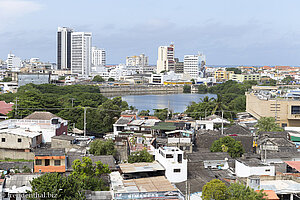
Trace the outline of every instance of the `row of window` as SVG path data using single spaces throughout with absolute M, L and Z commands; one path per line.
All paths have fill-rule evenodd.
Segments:
M 21 143 L 23 141 L 21 140 L 23 139 L 19 138 L 18 137 L 17 142 Z M 2 138 L 1 142 L 2 140 L 2 142 L 6 142 L 6 138 Z
M 54 160 L 54 166 L 60 166 L 61 164 L 61 160 Z M 35 165 L 42 165 L 42 160 L 40 159 L 36 159 L 35 161 Z M 49 159 L 45 159 L 45 166 L 49 166 L 50 164 L 50 160 Z

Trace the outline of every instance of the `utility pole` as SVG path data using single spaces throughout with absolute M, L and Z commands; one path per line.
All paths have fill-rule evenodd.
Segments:
M 85 106 L 84 108 L 84 138 L 86 138 L 86 112 L 87 108 Z
M 72 109 L 73 107 L 73 101 L 76 99 L 74 98 L 70 98 L 72 102 Z
M 224 132 L 223 128 L 224 129 L 223 116 L 223 109 L 222 112 L 222 124 L 221 131 L 222 135 L 224 134 L 223 130 Z
M 15 118 L 17 116 L 18 104 L 18 97 L 16 97 L 16 103 L 15 114 Z

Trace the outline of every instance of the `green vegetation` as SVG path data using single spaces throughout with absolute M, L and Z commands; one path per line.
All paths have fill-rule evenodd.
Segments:
M 110 82 L 114 82 L 116 80 L 113 78 L 108 78 L 109 83 Z
M 191 79 L 192 84 L 195 84 L 195 79 Z
M 150 111 L 148 110 L 142 110 L 139 112 L 139 116 L 150 116 Z
M 236 140 L 229 136 L 226 136 L 219 139 L 220 140 L 215 140 L 210 148 L 211 152 L 228 152 L 229 154 L 232 158 L 241 157 L 244 152 L 245 152 L 242 145 L 240 141 L 236 141 Z
M 168 109 L 166 108 L 162 109 L 154 109 L 154 116 L 158 117 L 160 120 L 164 120 L 168 118 Z
M 146 149 L 143 149 L 145 150 L 135 152 L 128 156 L 128 161 L 129 163 L 146 162 L 153 162 L 154 160 L 152 155 L 148 153 Z
M 60 76 L 58 80 L 65 80 L 65 76 Z
M 12 80 L 12 78 L 10 77 L 4 77 L 1 82 L 11 82 Z
M 195 119 L 203 118 L 212 114 L 216 114 L 221 116 L 223 110 L 224 117 L 228 119 L 233 119 L 237 112 L 241 112 L 245 111 L 246 107 L 246 101 L 245 92 L 258 82 L 254 81 L 246 81 L 243 83 L 239 83 L 235 81 L 227 81 L 227 82 L 210 87 L 203 85 L 198 86 L 198 93 L 205 93 L 218 94 L 216 98 L 212 98 L 210 99 L 207 97 L 200 99 L 200 103 L 192 102 L 187 108 L 186 113 Z
M 184 85 L 183 89 L 183 93 L 191 93 L 191 85 Z
M 83 107 L 88 107 L 87 112 L 87 131 L 90 133 L 103 133 L 112 131 L 112 125 L 120 115 L 121 111 L 129 109 L 127 102 L 123 101 L 121 97 L 116 97 L 112 99 L 109 99 L 100 94 L 98 86 L 82 85 L 59 86 L 48 84 L 36 85 L 32 84 L 28 84 L 19 88 L 17 93 L 9 93 L 0 95 L 0 100 L 3 100 L 7 102 L 13 102 L 17 96 L 18 98 L 18 108 L 17 112 L 14 110 L 8 114 L 10 118 L 22 118 L 36 111 L 49 111 L 69 121 L 69 125 L 73 125 L 75 123 L 76 128 L 83 129 L 83 115 L 84 111 Z M 73 101 L 73 108 L 72 105 L 72 99 Z
M 231 68 L 226 68 L 226 71 L 232 71 L 236 74 L 241 74 L 242 72 L 239 68 L 235 68 L 233 67 Z
M 238 183 L 234 183 L 232 184 L 228 187 L 226 187 L 225 183 L 218 179 L 214 179 L 204 185 L 202 191 L 202 199 L 205 200 L 214 200 L 212 199 L 219 200 L 266 200 L 266 194 L 261 189 L 258 193 L 251 188 L 244 185 Z
M 281 82 L 285 84 L 292 84 L 290 83 L 294 81 L 294 78 L 290 76 L 286 76 Z
M 99 75 L 98 75 L 94 76 L 95 77 L 91 80 L 94 82 L 105 82 L 105 79 Z
M 111 140 L 103 141 L 105 140 L 96 139 L 98 140 L 94 140 L 90 145 L 90 153 L 96 156 L 103 155 L 113 155 L 115 157 L 117 152 L 114 146 L 114 142 Z
M 277 132 L 284 131 L 283 128 L 279 127 L 279 125 L 275 123 L 275 118 L 271 117 L 263 117 L 259 119 L 257 124 L 254 126 L 259 129 L 258 132 Z
M 37 199 L 36 197 L 37 193 L 38 195 L 49 194 L 54 196 L 51 198 L 51 196 L 42 199 L 64 199 L 67 200 L 76 199 L 80 200 L 81 199 L 85 199 L 85 197 L 83 193 L 81 188 L 81 184 L 76 177 L 75 177 L 71 175 L 67 177 L 62 176 L 58 173 L 46 173 L 41 176 L 30 181 L 30 183 L 32 187 L 32 192 L 28 191 L 29 197 L 31 197 L 27 199 L 33 199 L 31 200 Z

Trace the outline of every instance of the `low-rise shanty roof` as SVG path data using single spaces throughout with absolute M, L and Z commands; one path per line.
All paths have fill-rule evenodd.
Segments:
M 250 135 L 251 133 L 251 131 L 247 128 L 243 127 L 239 125 L 233 125 L 228 128 L 225 128 L 224 130 L 224 134 L 230 135 L 234 134 L 241 135 Z
M 65 149 L 61 148 L 40 148 L 36 149 L 34 153 L 36 157 L 37 156 L 65 156 Z
M 152 128 L 152 129 L 157 130 L 164 130 L 169 131 L 176 130 L 176 126 L 174 122 L 157 122 Z
M 295 182 L 297 181 L 289 180 L 268 180 L 264 181 L 261 181 L 261 183 L 259 187 L 259 189 L 269 190 L 273 190 L 276 194 L 291 194 L 300 193 L 300 183 Z
M 62 135 L 57 136 L 53 136 L 52 139 L 56 139 L 63 140 L 71 141 L 75 140 L 76 137 L 74 136 L 62 134 Z
M 133 119 L 133 117 L 120 117 L 115 123 L 115 124 L 122 125 L 126 125 L 130 123 Z
M 250 158 L 246 159 L 240 158 L 239 159 L 235 159 L 238 161 L 242 163 L 247 166 L 251 167 L 266 166 L 266 164 L 265 164 L 260 160 L 256 158 Z
M 230 155 L 226 152 L 194 152 L 196 153 L 187 154 L 188 162 L 196 162 L 203 161 L 222 160 L 229 159 L 230 157 Z
M 59 118 L 59 117 L 49 112 L 37 112 L 37 111 L 33 113 L 24 118 L 24 119 L 39 120 L 51 120 L 53 118 Z
M 137 163 L 129 163 L 119 164 L 120 170 L 121 168 L 122 173 L 132 173 L 145 172 L 160 171 L 165 170 L 163 166 L 158 163 L 159 162 L 155 161 L 150 163 L 145 162 Z
M 270 142 L 279 147 L 294 147 L 296 150 L 296 147 L 294 143 L 290 141 L 285 138 L 271 138 L 265 137 L 265 138 L 258 141 L 257 144 L 259 145 L 263 145 L 264 143 L 269 141 Z
M 270 151 L 268 152 L 267 153 L 267 159 L 281 158 L 282 159 L 289 160 L 293 158 L 300 158 L 300 152 L 296 151 L 297 152 L 282 152 L 278 153 L 277 151 L 274 152 Z
M 2 129 L 0 131 L 0 135 L 3 134 L 8 134 L 21 136 L 31 138 L 37 137 L 38 136 L 43 134 L 37 131 L 32 131 L 28 129 L 22 128 L 18 128 L 14 127 L 16 128 L 12 128 Z
M 25 187 L 24 189 L 32 188 L 31 187 L 30 181 L 34 179 L 34 178 L 38 178 L 41 174 L 13 174 L 15 175 L 6 176 L 5 181 L 4 190 L 6 189 L 10 190 L 14 189 L 17 193 L 18 188 Z M 23 191 L 18 191 L 21 193 Z M 26 190 L 24 191 L 25 193 L 26 191 Z
M 0 115 L 6 115 L 14 108 L 12 108 L 14 104 L 12 103 L 7 103 L 4 101 L 0 101 Z
M 94 164 L 98 161 L 100 161 L 104 164 L 108 165 L 110 170 L 113 171 L 117 169 L 116 166 L 114 157 L 111 155 L 94 156 L 90 156 L 72 155 L 68 155 L 67 159 L 68 159 L 67 165 L 67 169 L 71 171 L 72 171 L 72 166 L 73 162 L 77 159 L 82 160 L 83 157 L 87 157 L 91 158 L 91 159 Z

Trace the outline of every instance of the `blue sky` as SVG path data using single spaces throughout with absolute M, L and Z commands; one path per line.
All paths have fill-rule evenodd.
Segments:
M 93 32 L 93 45 L 107 49 L 107 62 L 112 64 L 125 63 L 125 57 L 144 53 L 149 56 L 150 64 L 156 64 L 158 46 L 167 45 L 174 41 L 175 47 L 175 56 L 182 60 L 185 54 L 195 54 L 199 51 L 204 52 L 207 58 L 207 64 L 212 65 L 222 64 L 235 65 L 243 64 L 248 65 L 300 65 L 300 0 L 184 0 L 54 0 L 0 0 L 0 58 L 4 60 L 10 51 L 23 59 L 34 57 L 39 57 L 44 61 L 56 62 L 56 32 L 58 26 L 68 26 L 73 28 L 77 31 Z

